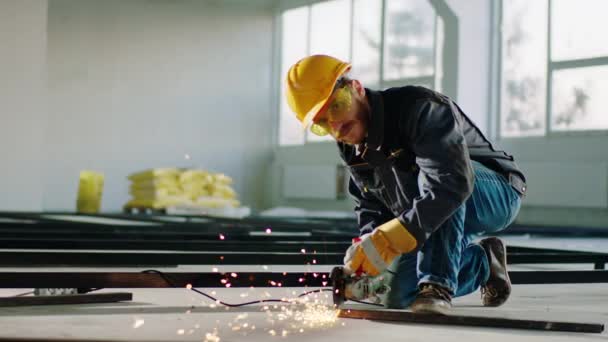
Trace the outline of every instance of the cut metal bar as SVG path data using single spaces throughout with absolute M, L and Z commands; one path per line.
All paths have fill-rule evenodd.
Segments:
M 588 263 L 594 265 L 604 264 L 608 262 L 608 255 L 604 255 L 592 253 L 578 252 L 576 253 L 517 253 L 507 254 L 507 258 L 508 264 L 577 264 Z
M 556 321 L 536 320 L 516 319 L 489 317 L 445 315 L 425 314 L 417 314 L 407 311 L 402 310 L 380 309 L 370 310 L 348 309 L 341 309 L 337 315 L 342 318 L 347 318 L 402 322 L 422 324 L 473 326 L 493 328 L 523 329 L 585 333 L 601 333 L 604 329 L 604 324 L 590 323 L 560 322 Z
M 295 252 L 304 249 L 309 252 L 335 252 L 344 253 L 350 245 L 351 241 L 339 241 L 304 236 L 284 236 L 266 239 L 257 235 L 256 240 L 249 237 L 229 237 L 222 241 L 216 236 L 191 236 L 147 234 L 136 235 L 128 234 L 105 234 L 97 236 L 90 236 L 75 233 L 71 235 L 54 234 L 49 232 L 28 234 L 17 233 L 5 234 L 0 231 L 0 249 L 37 249 L 52 250 L 56 249 L 67 250 L 125 250 L 132 251 L 139 250 L 219 252 L 229 251 L 240 252 Z M 507 246 L 510 263 L 608 263 L 608 254 L 604 253 L 564 251 L 549 249 L 533 249 L 514 246 Z
M 203 265 L 207 264 L 246 265 L 272 264 L 295 265 L 315 264 L 320 265 L 338 265 L 343 263 L 344 250 L 338 251 L 335 246 L 322 251 L 322 246 L 316 249 L 309 244 L 305 247 L 289 244 L 278 246 L 272 243 L 267 243 L 265 248 L 261 243 L 255 251 L 250 248 L 221 250 L 216 247 L 201 251 L 152 251 L 146 250 L 138 251 L 137 247 L 131 250 L 95 251 L 67 250 L 39 251 L 34 248 L 30 250 L 0 250 L 0 267 L 12 266 L 17 267 L 25 267 L 46 266 L 50 267 L 77 266 L 103 266 L 108 267 L 158 265 Z M 603 269 L 603 265 L 608 262 L 608 255 L 589 253 L 516 253 L 508 254 L 508 264 L 575 264 L 588 263 L 596 269 Z M 218 248 L 223 243 L 216 243 Z M 303 247 L 306 253 L 300 252 Z M 233 244 L 232 247 L 240 247 Z
M 222 219 L 207 217 L 193 217 L 159 216 L 153 218 L 113 215 L 83 215 L 48 213 L 24 215 L 12 214 L 8 215 L 0 213 L 0 218 L 4 218 L 4 221 L 0 220 L 0 228 L 43 228 L 47 230 L 62 230 L 66 232 L 80 230 L 84 232 L 89 231 L 114 229 L 127 231 L 140 230 L 153 226 L 155 231 L 164 230 L 169 231 L 174 230 L 181 231 L 188 230 L 192 232 L 215 234 L 229 232 L 235 234 L 245 234 L 250 231 L 265 231 L 266 227 L 273 230 L 302 231 L 315 231 L 321 234 L 346 233 L 351 236 L 358 235 L 358 229 L 355 220 L 339 220 L 304 218 L 282 219 Z M 17 220 L 29 220 L 29 224 Z
M 569 253 L 573 254 L 580 253 L 585 253 L 601 255 L 608 255 L 608 253 L 585 252 L 573 250 L 569 250 L 561 249 L 550 248 L 532 247 L 512 245 L 508 245 L 507 248 L 509 253 L 533 253 L 537 254 L 556 253 L 562 253 L 566 254 Z
M 290 252 L 299 251 L 303 248 L 308 251 L 329 252 L 339 252 L 343 253 L 350 247 L 350 242 L 334 241 L 315 241 L 303 236 L 293 240 L 261 241 L 253 241 L 245 239 L 239 240 L 219 241 L 215 235 L 212 239 L 185 238 L 169 237 L 150 237 L 140 236 L 136 237 L 122 236 L 99 237 L 53 236 L 44 237 L 40 236 L 24 236 L 20 237 L 6 236 L 0 233 L 0 249 L 43 249 L 48 250 L 52 249 L 71 250 L 75 249 L 102 250 L 141 250 L 202 251 L 209 252 L 214 251 L 221 252 L 225 251 L 254 252 L 264 251 L 269 252 Z
M 0 288 L 162 288 L 194 286 L 192 287 L 303 287 L 307 286 L 322 287 L 329 286 L 329 273 L 294 273 L 262 272 L 257 273 L 241 272 L 235 274 L 229 273 L 162 273 L 152 271 L 147 273 L 131 272 L 76 272 L 72 273 L 62 272 L 10 272 L 0 273 Z
M 0 212 L 0 226 L 7 225 L 1 219 L 29 220 L 35 225 L 39 223 L 63 226 L 69 223 L 71 227 L 83 226 L 69 221 L 47 218 L 53 216 L 93 217 L 126 220 L 137 222 L 156 222 L 173 228 L 185 224 L 200 231 L 203 226 L 207 229 L 208 227 L 215 226 L 236 228 L 247 227 L 258 230 L 263 228 L 270 227 L 274 229 L 287 227 L 292 229 L 296 227 L 329 230 L 337 229 L 344 230 L 350 234 L 359 234 L 355 217 L 332 218 L 328 217 L 273 217 L 251 216 L 240 219 L 224 218 L 195 215 L 136 214 L 116 213 L 82 214 L 71 212 L 5 212 Z M 532 234 L 536 236 L 562 236 L 566 235 L 584 237 L 596 236 L 601 237 L 608 237 L 608 228 L 564 226 L 560 227 L 550 226 L 513 225 L 497 235 L 511 235 Z M 14 227 L 23 227 L 23 224 L 13 224 Z M 89 225 L 85 228 L 97 227 L 101 225 Z
M 146 267 L 146 265 L 261 265 L 266 264 L 289 265 L 304 265 L 311 264 L 335 265 L 343 263 L 344 253 L 316 253 L 318 254 L 295 252 L 291 253 L 277 252 L 272 253 L 266 252 L 194 252 L 190 253 L 186 252 L 82 252 L 76 251 L 72 252 L 24 251 L 12 251 L 0 250 L 0 267 L 35 267 L 39 266 L 54 267 L 102 266 L 107 267 L 111 266 L 120 267 Z
M 561 271 L 529 271 L 509 272 L 510 279 L 513 284 L 568 284 L 591 283 L 608 283 L 608 271 L 604 270 L 590 270 L 586 271 L 572 270 L 563 270 Z
M 0 342 L 124 342 L 124 339 L 116 340 L 109 340 L 89 339 L 83 340 L 82 338 L 78 339 L 66 337 L 60 338 L 53 338 L 31 337 L 0 337 Z M 138 342 L 138 340 L 134 340 L 130 339 L 129 342 Z M 144 342 L 143 340 L 139 340 L 140 342 Z
M 0 288 L 151 288 L 184 287 L 189 284 L 195 287 L 300 287 L 308 286 L 313 287 L 326 287 L 330 285 L 329 273 L 323 272 L 316 273 L 310 272 L 239 272 L 234 276 L 230 273 L 203 273 L 169 272 L 163 273 L 151 272 L 147 273 L 133 272 L 4 272 L 0 274 Z M 600 270 L 592 271 L 531 271 L 509 272 L 513 284 L 603 283 L 608 283 L 608 271 Z
M 162 226 L 146 227 L 133 227 L 85 225 L 77 226 L 70 225 L 58 227 L 43 225 L 22 226 L 8 227 L 4 224 L 0 224 L 0 238 L 25 239 L 47 239 L 51 241 L 61 239 L 69 240 L 74 239 L 116 239 L 161 240 L 180 241 L 197 240 L 201 241 L 220 242 L 254 241 L 259 242 L 292 241 L 302 241 L 303 239 L 313 241 L 337 241 L 341 243 L 350 243 L 351 239 L 357 235 L 356 233 L 324 229 L 298 229 L 293 227 L 273 230 L 269 234 L 261 229 L 240 229 L 236 227 L 227 228 L 209 227 L 202 225 L 190 225 L 182 224 L 169 227 Z M 220 234 L 225 237 L 224 241 L 219 239 Z
M 79 304 L 102 303 L 106 303 L 126 301 L 132 301 L 132 293 L 124 292 L 118 292 L 116 293 L 84 294 L 47 296 L 0 297 L 0 307 L 17 306 L 51 305 Z
M 124 342 L 124 339 L 110 340 L 89 339 L 62 337 L 64 338 L 53 338 L 31 337 L 0 337 L 0 342 Z M 129 339 L 129 342 L 148 342 L 149 340 L 146 341 L 142 340 L 137 340 Z

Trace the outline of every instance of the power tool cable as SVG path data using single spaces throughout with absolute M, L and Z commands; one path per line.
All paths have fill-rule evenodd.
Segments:
M 218 299 L 204 292 L 193 287 L 189 289 L 197 293 L 210 299 L 219 304 L 229 307 L 239 307 L 248 305 L 264 303 L 271 302 L 276 302 L 287 303 L 291 300 L 283 299 L 264 299 L 253 301 L 235 304 L 233 304 L 218 300 Z M 171 279 L 167 275 L 160 271 L 156 270 L 145 270 L 141 273 L 152 273 L 159 274 L 164 281 L 168 284 L 173 287 L 177 287 Z M 319 292 L 333 291 L 330 289 L 318 289 L 305 292 L 299 295 L 298 294 L 298 298 L 306 296 L 313 293 Z

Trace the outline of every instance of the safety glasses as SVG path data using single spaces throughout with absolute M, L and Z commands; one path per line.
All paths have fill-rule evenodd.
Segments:
M 310 129 L 312 133 L 318 136 L 326 136 L 332 132 L 330 122 L 341 120 L 350 110 L 352 105 L 352 96 L 350 87 L 346 85 L 337 89 L 333 92 L 332 96 L 326 105 L 321 111 L 323 113 L 318 115 L 314 118 Z

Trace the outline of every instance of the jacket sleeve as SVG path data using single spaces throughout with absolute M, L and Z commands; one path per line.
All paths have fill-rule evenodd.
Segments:
M 355 203 L 355 208 L 354 210 L 357 216 L 360 233 L 361 235 L 372 232 L 377 226 L 395 217 L 393 216 L 386 207 L 377 199 L 371 194 L 363 192 L 351 177 L 349 181 L 349 192 Z
M 401 223 L 416 236 L 427 238 L 434 231 L 463 204 L 473 191 L 474 177 L 467 146 L 455 107 L 450 100 L 442 101 L 434 99 L 424 99 L 416 101 L 412 111 L 408 112 L 399 128 L 402 135 L 409 140 L 416 158 L 416 163 L 420 170 L 418 178 L 419 196 L 413 200 L 413 206 L 399 216 Z

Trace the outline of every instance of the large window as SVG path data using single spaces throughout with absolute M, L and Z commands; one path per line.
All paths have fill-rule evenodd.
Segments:
M 434 71 L 434 34 L 435 18 L 434 11 L 428 1 L 412 0 L 399 0 L 395 1 L 387 1 L 386 8 L 385 40 L 384 49 L 384 66 L 383 79 L 387 81 L 398 79 L 432 76 Z
M 289 67 L 298 60 L 310 54 L 327 54 L 351 62 L 353 66 L 350 76 L 361 81 L 368 88 L 386 88 L 392 86 L 414 84 L 435 88 L 436 60 L 436 42 L 438 18 L 428 0 L 332 0 L 287 10 L 281 14 L 281 39 L 280 104 L 279 143 L 284 146 L 331 139 L 330 137 L 318 137 L 302 129 L 300 124 L 286 103 L 284 91 L 284 79 Z
M 608 92 L 608 48 L 604 32 L 608 32 L 608 22 L 604 17 L 608 10 L 608 0 L 502 0 L 502 34 L 500 134 L 504 137 L 539 136 L 565 132 L 608 130 L 608 117 L 602 107 L 602 93 Z

